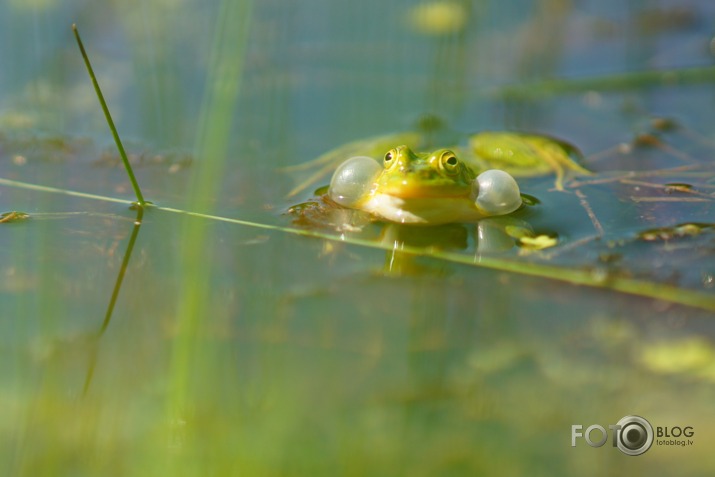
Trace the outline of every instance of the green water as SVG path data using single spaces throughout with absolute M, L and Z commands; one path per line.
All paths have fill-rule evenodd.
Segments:
M 0 463 L 4 475 L 514 475 L 708 475 L 715 466 L 711 445 L 715 436 L 715 385 L 713 152 L 715 148 L 711 38 L 715 8 L 708 2 L 473 1 L 436 2 L 240 1 L 62 2 L 8 0 L 0 8 L 0 212 L 23 211 L 30 219 L 0 224 Z M 315 197 L 285 198 L 296 178 L 277 169 L 306 161 L 350 141 L 414 128 L 425 115 L 439 116 L 457 136 L 480 130 L 516 129 L 553 135 L 578 145 L 594 175 L 567 182 L 566 192 L 553 191 L 553 177 L 519 181 L 523 190 L 541 201 L 515 214 L 537 233 L 558 238 L 558 245 L 537 252 L 513 244 L 498 252 L 480 250 L 480 230 L 473 224 L 418 230 L 374 224 L 351 228 L 339 227 L 355 217 L 287 214 L 288 207 Z M 610 445 L 593 449 L 581 438 L 571 447 L 572 425 L 609 425 L 632 413 L 647 418 L 655 428 L 694 427 L 693 446 L 654 445 L 642 456 L 629 457 Z M 137 229 L 132 192 L 72 36 L 71 23 L 79 27 L 145 197 L 160 207 L 147 208 Z M 114 290 L 119 289 L 113 313 L 107 314 Z M 653 118 L 674 118 L 673 129 Z

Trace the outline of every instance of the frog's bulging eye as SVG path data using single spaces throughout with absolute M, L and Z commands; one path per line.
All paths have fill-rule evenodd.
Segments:
M 394 163 L 394 159 L 396 156 L 395 150 L 393 149 L 386 153 L 384 157 L 384 164 L 385 168 L 389 167 Z
M 440 158 L 440 166 L 443 170 L 449 174 L 455 174 L 459 172 L 459 161 L 453 153 L 448 151 L 442 154 Z

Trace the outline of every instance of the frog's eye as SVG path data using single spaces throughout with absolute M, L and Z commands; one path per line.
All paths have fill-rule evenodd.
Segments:
M 384 159 L 384 167 L 387 168 L 391 167 L 395 160 L 396 155 L 397 157 L 396 150 L 392 149 L 385 154 Z
M 449 174 L 455 174 L 459 172 L 459 161 L 453 152 L 447 151 L 441 155 L 440 160 L 440 168 Z

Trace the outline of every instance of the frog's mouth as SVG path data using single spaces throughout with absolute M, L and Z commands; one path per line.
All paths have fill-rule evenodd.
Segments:
M 468 188 L 455 186 L 454 184 L 436 185 L 391 185 L 387 187 L 382 187 L 376 192 L 379 194 L 388 195 L 400 199 L 456 199 L 469 197 L 470 191 Z
M 469 197 L 471 192 L 470 188 L 452 183 L 436 184 L 425 184 L 406 181 L 391 181 L 390 183 L 381 185 L 375 193 L 382 194 L 402 199 L 435 199 L 442 198 L 447 199 L 464 198 Z
M 447 196 L 443 194 L 432 197 L 422 195 L 410 197 L 394 195 L 380 192 L 373 195 L 360 207 L 366 211 L 393 222 L 413 224 L 440 224 L 465 221 L 471 221 L 484 216 L 475 208 L 473 202 L 463 195 Z

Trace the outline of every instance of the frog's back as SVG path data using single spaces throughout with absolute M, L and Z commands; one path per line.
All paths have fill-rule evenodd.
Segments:
M 517 177 L 534 177 L 555 174 L 555 185 L 558 190 L 563 189 L 563 180 L 572 174 L 591 174 L 579 163 L 582 159 L 582 155 L 576 147 L 562 140 L 542 135 L 505 131 L 485 131 L 470 136 L 467 145 L 462 152 L 462 159 L 477 171 L 493 168 L 503 170 Z

